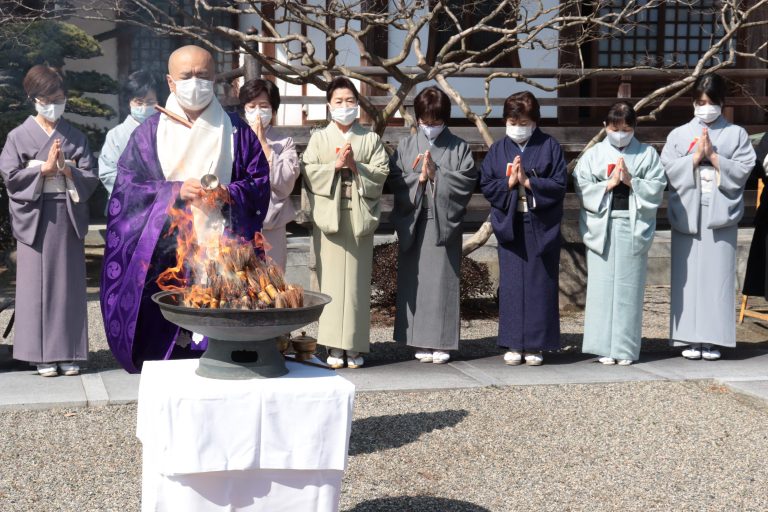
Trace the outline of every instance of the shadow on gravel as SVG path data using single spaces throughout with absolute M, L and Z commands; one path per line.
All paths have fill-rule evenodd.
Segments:
M 398 448 L 417 441 L 422 435 L 433 431 L 455 426 L 470 414 L 465 410 L 446 410 L 435 412 L 424 412 L 377 416 L 354 420 L 352 424 L 349 453 L 350 456 L 376 452 L 387 449 Z M 408 510 L 422 510 L 417 508 Z
M 363 502 L 358 504 L 353 508 L 345 512 L 402 512 L 407 511 L 430 512 L 492 512 L 488 509 L 465 501 L 426 496 L 402 496 L 396 497 L 380 498 Z

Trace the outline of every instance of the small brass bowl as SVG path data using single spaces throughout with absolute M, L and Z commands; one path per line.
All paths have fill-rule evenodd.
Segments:
M 217 176 L 209 173 L 203 176 L 200 181 L 203 188 L 210 191 L 218 188 L 220 183 Z
M 317 341 L 314 337 L 306 336 L 306 331 L 302 331 L 300 336 L 291 339 L 291 342 L 296 355 L 295 356 L 296 360 L 301 361 L 306 361 L 312 359 L 317 347 Z

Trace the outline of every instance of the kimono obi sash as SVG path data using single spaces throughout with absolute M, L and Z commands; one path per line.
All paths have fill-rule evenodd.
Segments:
M 703 164 L 698 167 L 699 174 L 701 185 L 702 199 L 704 198 L 704 194 L 707 194 L 712 192 L 716 185 L 716 169 L 711 165 Z
M 42 180 L 42 189 L 39 191 L 45 194 L 55 194 L 68 193 L 73 201 L 77 203 L 79 202 L 79 196 L 72 180 L 64 175 L 58 174 L 55 176 L 49 176 Z M 27 168 L 43 165 L 46 162 L 39 160 L 30 160 L 27 165 Z M 71 160 L 65 160 L 65 165 L 75 166 L 75 162 Z
M 341 195 L 340 193 L 342 199 L 352 199 L 352 194 L 353 178 L 352 171 L 345 168 L 340 170 L 341 176 L 340 187 L 341 185 Z
M 518 184 L 518 201 L 516 210 L 519 212 L 524 213 L 528 212 L 528 205 L 525 187 L 521 184 Z

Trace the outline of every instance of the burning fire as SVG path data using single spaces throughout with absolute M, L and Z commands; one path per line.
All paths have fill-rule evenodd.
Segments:
M 286 284 L 282 270 L 267 257 L 259 257 L 258 250 L 265 255 L 268 247 L 261 233 L 257 233 L 253 240 L 238 239 L 225 233 L 213 238 L 209 237 L 206 245 L 198 244 L 193 213 L 171 206 L 168 211 L 171 218 L 171 226 L 166 236 L 177 235 L 176 265 L 162 272 L 156 281 L 161 290 L 181 292 L 183 306 L 195 308 L 262 309 L 271 308 L 297 308 L 303 306 L 304 289 L 296 285 Z

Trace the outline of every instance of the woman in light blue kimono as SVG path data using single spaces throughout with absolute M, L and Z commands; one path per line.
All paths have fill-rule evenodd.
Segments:
M 666 182 L 663 168 L 656 150 L 633 137 L 637 114 L 628 102 L 618 102 L 611 107 L 605 120 L 606 138 L 600 143 L 589 149 L 580 159 L 574 173 L 575 189 L 581 203 L 580 230 L 587 248 L 588 284 L 583 346 L 583 352 L 598 354 L 600 363 L 626 365 L 638 360 L 641 344 L 643 302 L 647 265 L 647 254 L 653 240 L 656 224 L 656 212 L 661 202 Z
M 669 134 L 661 155 L 662 162 L 669 181 L 668 214 L 672 230 L 671 234 L 672 248 L 670 332 L 670 344 L 687 346 L 681 355 L 689 359 L 717 360 L 721 355 L 716 346 L 735 347 L 735 285 L 737 228 L 744 211 L 743 196 L 744 187 L 755 163 L 755 153 L 746 131 L 726 120 L 721 114 L 726 95 L 726 84 L 720 76 L 710 72 L 698 78 L 693 89 L 694 119 Z
M 121 92 L 124 98 L 129 98 L 130 113 L 121 124 L 109 130 L 99 156 L 99 178 L 110 196 L 117 177 L 117 164 L 135 128 L 156 112 L 154 107 L 158 104 L 157 83 L 153 76 L 147 71 L 140 70 L 130 74 Z

